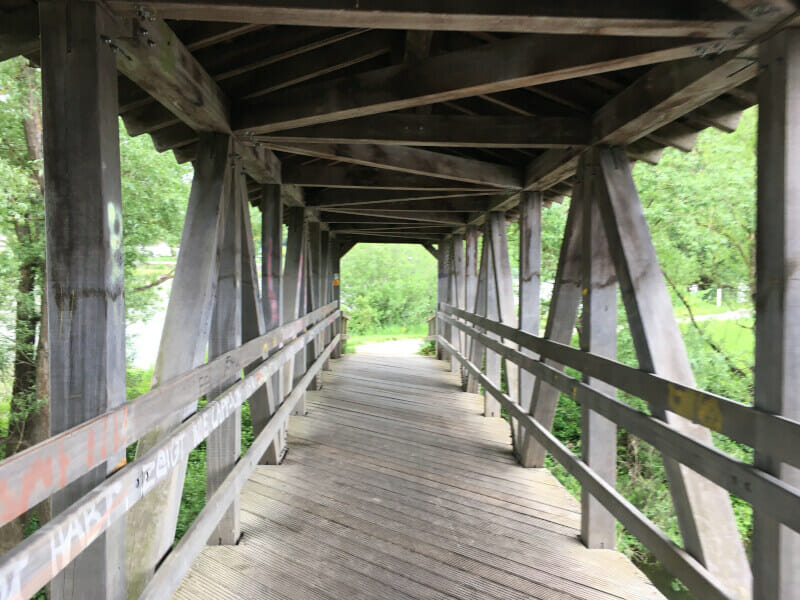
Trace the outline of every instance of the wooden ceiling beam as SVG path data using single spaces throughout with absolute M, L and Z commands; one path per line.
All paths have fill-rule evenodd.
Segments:
M 593 115 L 592 144 L 629 145 L 695 110 L 731 89 L 757 76 L 757 62 L 752 61 L 751 50 L 738 53 L 729 53 L 713 58 L 699 58 L 656 66 L 617 95 Z M 544 190 L 572 175 L 575 171 L 582 148 L 548 150 L 529 164 L 526 171 L 525 189 Z
M 0 21 L 3 25 L 0 29 L 0 62 L 16 56 L 39 51 L 39 37 L 38 10 L 36 5 L 28 6 L 9 9 L 4 8 L 0 9 Z
M 718 49 L 719 44 L 682 39 L 607 38 L 599 36 L 527 35 L 487 44 L 477 48 L 440 55 L 409 66 L 397 65 L 337 79 L 294 87 L 271 94 L 266 101 L 257 104 L 243 103 L 237 106 L 234 130 L 260 134 L 411 108 L 419 106 L 536 85 L 610 71 L 641 66 L 695 56 Z M 727 40 L 726 44 L 734 48 L 741 44 L 736 40 Z
M 437 178 L 404 174 L 396 172 L 380 170 L 347 163 L 334 165 L 322 164 L 303 165 L 294 163 L 283 163 L 282 168 L 282 182 L 311 187 L 342 188 L 358 188 L 388 190 L 420 190 L 430 192 L 488 192 L 497 193 L 496 189 L 483 186 L 470 186 Z
M 629 35 L 633 36 L 723 38 L 734 36 L 747 28 L 749 22 L 719 3 L 707 0 L 676 4 L 661 2 L 642 3 L 638 0 L 615 0 L 601 4 L 591 0 L 566 0 L 539 2 L 534 5 L 508 0 L 495 0 L 489 3 L 478 0 L 465 0 L 455 3 L 444 0 L 431 0 L 421 4 L 409 3 L 402 0 L 362 0 L 357 3 L 334 0 L 307 0 L 300 5 L 290 0 L 220 0 L 200 2 L 188 0 L 107 0 L 112 8 L 130 14 L 142 3 L 164 18 L 310 26 L 355 27 L 413 30 L 443 30 L 485 32 L 592 34 L 616 36 Z
M 116 51 L 118 70 L 144 90 L 172 113 L 183 123 L 195 131 L 212 131 L 231 134 L 229 101 L 223 92 L 164 21 L 158 19 L 152 20 L 140 15 L 134 18 L 123 20 L 119 25 L 119 34 L 106 42 Z M 277 157 L 270 151 L 249 146 L 236 139 L 234 148 L 242 157 L 248 174 L 260 183 L 280 183 L 280 167 Z
M 270 143 L 305 143 L 399 145 L 442 147 L 522 148 L 545 148 L 584 145 L 590 140 L 591 119 L 580 117 L 431 115 L 389 113 L 316 125 L 257 136 L 257 139 Z
M 361 234 L 348 234 L 342 236 L 342 242 L 354 245 L 358 243 L 402 244 L 419 244 L 425 246 L 430 244 L 432 240 L 415 238 L 386 238 Z M 440 240 L 443 236 L 438 236 L 436 241 Z
M 338 36 L 343 38 L 279 61 L 271 61 L 267 64 L 251 66 L 236 73 L 223 77 L 217 76 L 216 79 L 230 97 L 247 100 L 254 99 L 287 87 L 300 84 L 315 78 L 335 72 L 385 54 L 391 50 L 394 32 L 376 31 L 360 32 L 356 35 Z
M 449 213 L 414 213 L 408 210 L 403 216 L 389 216 L 385 214 L 376 214 L 368 212 L 364 214 L 360 213 L 326 211 L 320 213 L 320 220 L 329 223 L 361 223 L 374 224 L 419 222 L 436 223 L 455 226 L 464 225 L 466 220 L 465 216 L 461 217 L 457 214 Z
M 416 175 L 440 178 L 471 184 L 495 187 L 503 189 L 519 189 L 522 184 L 522 174 L 514 167 L 455 156 L 448 154 L 403 146 L 385 146 L 361 144 L 301 144 L 267 143 L 267 147 L 277 151 L 349 163 L 373 168 L 389 170 Z
M 417 232 L 437 234 L 448 233 L 452 231 L 452 227 L 442 226 L 435 224 L 424 224 L 420 223 L 416 224 L 407 223 L 383 225 L 377 225 L 358 223 L 334 223 L 329 225 L 330 230 L 335 232 L 345 230 L 356 231 L 365 233 L 378 232 L 392 232 L 396 231 L 407 232 Z
M 414 200 L 375 204 L 360 204 L 353 206 L 327 207 L 331 210 L 363 209 L 384 211 L 388 216 L 394 214 L 398 211 L 426 211 L 449 212 L 475 212 L 487 210 L 489 203 L 486 198 L 476 197 L 472 198 L 460 198 L 429 200 Z
M 352 234 L 357 235 L 368 235 L 372 237 L 376 237 L 392 239 L 406 239 L 411 238 L 418 239 L 431 240 L 435 241 L 441 238 L 441 234 L 414 231 L 406 232 L 399 231 L 395 232 L 369 231 L 364 231 L 356 229 L 340 229 L 335 231 L 344 235 Z
M 356 209 L 379 210 L 391 214 L 397 211 L 412 211 L 427 210 L 443 212 L 473 212 L 486 210 L 489 204 L 487 198 L 477 197 L 468 198 L 458 197 L 430 199 L 423 200 L 417 199 L 401 201 L 374 203 L 362 203 L 347 205 L 324 206 L 326 210 L 339 210 Z
M 476 192 L 472 193 L 464 192 L 448 193 L 420 191 L 401 191 L 334 189 L 330 189 L 314 193 L 308 198 L 308 206 L 325 207 L 336 207 L 370 205 L 380 209 L 384 204 L 395 205 L 400 202 L 419 202 L 431 200 L 464 200 L 493 194 L 497 191 L 487 192 Z
M 411 210 L 387 212 L 379 210 L 340 208 L 341 209 L 329 209 L 324 212 L 325 217 L 320 217 L 323 221 L 336 222 L 330 215 L 338 215 L 342 218 L 347 219 L 354 215 L 366 217 L 379 218 L 384 218 L 396 220 L 417 221 L 435 223 L 442 223 L 452 225 L 462 225 L 466 223 L 467 219 L 467 213 L 441 212 L 430 210 L 425 210 L 411 211 Z M 338 222 L 351 222 L 346 220 Z

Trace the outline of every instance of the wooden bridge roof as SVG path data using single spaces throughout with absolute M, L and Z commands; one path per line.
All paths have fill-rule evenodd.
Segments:
M 756 45 L 763 36 L 794 21 L 797 13 L 789 0 L 676 0 L 665 2 L 563 0 L 531 3 L 508 0 L 410 3 L 397 0 L 304 0 L 228 0 L 216 2 L 110 0 L 106 3 L 119 20 L 119 35 L 105 41 L 118 53 L 120 113 L 131 135 L 151 134 L 158 151 L 173 150 L 179 162 L 194 159 L 198 130 L 231 131 L 237 136 L 254 204 L 261 198 L 260 183 L 283 183 L 286 204 L 304 204 L 342 240 L 428 242 L 482 223 L 488 210 L 513 210 L 522 190 L 542 190 L 547 201 L 559 200 L 571 191 L 577 160 L 585 147 L 600 143 L 626 146 L 629 158 L 656 163 L 667 146 L 690 152 L 699 131 L 709 126 L 732 132 L 745 108 L 755 103 Z M 38 27 L 36 3 L 18 0 L 3 3 L 3 19 L 13 33 L 0 35 L 0 59 L 23 51 L 36 60 Z

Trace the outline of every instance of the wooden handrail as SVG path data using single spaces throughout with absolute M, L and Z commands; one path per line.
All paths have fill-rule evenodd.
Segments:
M 800 490 L 769 474 L 734 458 L 710 445 L 705 444 L 682 434 L 663 421 L 650 416 L 616 399 L 601 393 L 579 380 L 568 376 L 551 366 L 522 354 L 479 332 L 474 328 L 446 315 L 441 315 L 447 322 L 463 331 L 484 345 L 538 377 L 581 404 L 602 415 L 626 430 L 654 446 L 665 455 L 675 459 L 732 493 L 759 508 L 768 509 L 773 518 L 800 533 Z
M 580 380 L 566 375 L 559 366 L 551 366 L 545 360 L 566 365 L 644 399 L 651 404 L 673 411 L 712 429 L 776 455 L 787 462 L 797 465 L 800 440 L 800 424 L 712 394 L 674 383 L 649 373 L 524 332 L 442 303 L 437 316 L 443 322 L 463 332 L 477 343 L 507 359 L 578 402 L 652 445 L 666 457 L 672 458 L 754 506 L 795 531 L 800 533 L 800 490 L 766 472 L 732 457 L 713 446 L 684 435 L 664 422 L 597 390 Z M 438 336 L 438 343 L 468 370 L 515 420 L 579 481 L 582 486 L 651 551 L 670 572 L 683 581 L 698 598 L 730 598 L 723 585 L 700 563 L 674 543 L 603 478 L 567 448 L 544 426 L 501 390 L 443 336 Z M 758 430 L 780 432 L 781 440 L 756 438 Z M 520 349 L 512 348 L 502 340 L 520 345 Z
M 550 454 L 596 498 L 634 535 L 640 540 L 669 571 L 683 581 L 696 597 L 711 600 L 729 600 L 730 596 L 719 581 L 698 561 L 675 543 L 614 488 L 605 481 L 566 447 L 546 428 L 524 411 L 485 376 L 479 368 L 462 355 L 443 337 L 439 335 L 439 343 L 469 371 L 474 375 L 488 393 L 492 395 L 525 430 L 547 449 Z
M 305 327 L 308 320 L 318 321 L 315 326 L 296 337 L 273 354 L 247 375 L 185 421 L 142 457 L 119 470 L 10 551 L 0 559 L 0 600 L 8 600 L 29 597 L 49 581 L 144 496 L 178 464 L 186 460 L 190 451 L 200 443 L 301 349 L 339 318 L 341 314 L 333 303 L 288 325 L 289 330 L 298 325 Z M 214 362 L 223 361 L 232 354 L 242 361 L 239 369 L 253 362 L 252 352 L 242 350 L 247 347 L 256 348 L 254 342 L 261 342 L 262 354 L 270 349 L 263 345 L 274 332 L 255 340 Z M 329 315 L 319 320 L 321 312 Z M 183 381 L 181 376 L 174 383 Z M 192 378 L 197 377 L 197 368 Z
M 295 386 L 290 394 L 273 416 L 245 454 L 238 460 L 237 464 L 210 498 L 187 531 L 172 551 L 168 554 L 138 600 L 156 600 L 169 597 L 177 590 L 183 578 L 190 569 L 195 559 L 206 545 L 216 526 L 257 465 L 283 424 L 289 417 L 311 381 L 318 373 L 341 339 L 337 334 Z
M 0 462 L 0 526 L 11 521 L 89 471 L 106 462 L 108 458 L 139 439 L 175 411 L 181 411 L 211 390 L 214 381 L 229 380 L 237 375 L 241 369 L 268 356 L 271 352 L 293 339 L 297 334 L 337 309 L 339 302 L 333 302 L 253 340 L 242 346 L 163 384 L 132 401 L 124 404 L 10 457 Z
M 541 356 L 541 357 L 578 370 L 587 375 L 601 380 L 621 390 L 643 399 L 655 406 L 675 413 L 747 445 L 758 449 L 784 462 L 800 467 L 800 423 L 787 418 L 772 414 L 724 397 L 676 383 L 618 362 L 512 328 L 443 303 L 440 307 L 442 314 L 451 315 L 472 323 Z M 757 435 L 760 430 L 774 432 L 769 436 Z

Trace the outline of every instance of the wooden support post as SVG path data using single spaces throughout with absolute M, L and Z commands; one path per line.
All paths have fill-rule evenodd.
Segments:
M 451 272 L 450 303 L 461 309 L 465 308 L 465 291 L 464 287 L 465 277 L 465 267 L 464 244 L 462 235 L 454 234 L 452 238 L 451 253 Z M 464 353 L 464 334 L 455 328 L 451 326 L 451 342 L 460 352 Z M 461 367 L 460 362 L 453 356 L 451 359 L 451 371 L 456 372 L 461 372 Z
M 440 303 L 448 303 L 450 288 L 449 284 L 450 276 L 450 271 L 449 267 L 451 244 L 449 240 L 442 240 L 438 246 L 438 274 L 437 297 L 437 311 Z M 450 339 L 450 330 L 452 329 L 441 321 L 437 319 L 437 334 L 443 335 L 446 339 Z M 445 355 L 441 347 L 437 344 L 437 358 L 441 360 L 445 360 Z
M 152 384 L 156 387 L 203 363 L 208 342 L 218 274 L 218 239 L 221 235 L 221 199 L 229 147 L 229 136 L 220 134 L 201 134 L 191 191 L 173 283 Z M 129 597 L 138 597 L 160 560 L 172 545 L 182 491 L 185 468 L 185 462 L 133 507 L 127 518 L 126 556 Z M 176 414 L 173 418 L 140 440 L 137 446 L 137 459 L 165 436 L 186 415 Z
M 623 149 L 600 148 L 597 152 L 605 185 L 597 196 L 612 256 L 614 260 L 640 369 L 693 388 L 695 381 L 677 322 L 674 317 L 671 301 L 655 252 L 632 175 L 630 163 Z M 752 575 L 742 541 L 737 529 L 729 496 L 725 490 L 674 460 L 665 459 L 664 463 L 685 547 L 694 556 L 738 598 L 750 598 Z M 671 412 L 653 408 L 653 415 L 665 421 L 682 434 L 710 445 L 712 440 L 709 430 Z
M 262 299 L 265 327 L 265 333 L 274 330 L 283 323 L 282 265 L 283 239 L 283 204 L 281 198 L 281 185 L 266 184 L 262 188 L 262 196 L 260 206 L 262 214 Z M 263 430 L 267 421 L 279 407 L 285 395 L 283 389 L 283 378 L 281 373 L 274 373 L 268 385 L 268 397 L 267 412 L 254 414 L 251 407 L 251 417 L 255 436 Z M 274 440 L 262 460 L 263 464 L 279 464 L 285 452 L 286 446 L 286 427 L 284 426 Z
M 486 276 L 485 299 L 485 317 L 496 322 L 500 320 L 500 311 L 498 303 L 498 295 L 497 278 L 495 268 L 496 262 L 494 256 L 494 242 L 492 238 L 494 231 L 490 219 L 485 226 L 483 252 L 486 257 L 485 270 Z M 496 387 L 501 388 L 501 372 L 502 360 L 500 355 L 491 349 L 485 348 L 485 374 Z M 501 417 L 500 404 L 488 391 L 484 389 L 484 417 Z M 499 339 L 496 334 L 488 333 L 490 338 Z
M 541 225 L 543 196 L 541 192 L 523 192 L 521 196 L 520 208 L 519 291 L 519 326 L 521 330 L 538 336 L 540 328 L 540 282 L 541 260 Z M 519 387 L 519 404 L 526 413 L 530 410 L 535 380 L 534 376 L 527 371 L 521 369 Z M 515 451 L 520 454 L 524 432 L 521 428 L 517 427 L 514 432 Z M 522 352 L 534 358 L 539 358 L 535 353 L 523 348 Z
M 110 33 L 112 22 L 104 8 L 93 2 L 40 1 L 41 55 L 43 96 L 45 207 L 50 346 L 50 434 L 58 434 L 126 402 L 125 321 L 118 113 L 115 56 L 101 39 Z M 113 526 L 54 578 L 51 589 L 52 598 L 108 599 L 125 597 L 123 521 Z M 125 458 L 125 448 L 106 449 L 108 461 L 52 496 L 52 511 L 55 516 L 99 483 Z
M 321 298 L 322 294 L 322 278 L 323 274 L 322 261 L 321 229 L 319 221 L 309 221 L 307 225 L 308 229 L 308 251 L 307 272 L 308 276 L 307 283 L 307 312 L 312 312 L 322 306 Z M 310 367 L 321 353 L 321 339 L 319 335 L 307 345 L 306 356 L 306 368 Z M 320 372 L 312 380 L 307 389 L 313 391 L 321 389 L 322 385 L 322 376 Z
M 284 323 L 295 320 L 305 312 L 303 277 L 305 267 L 304 262 L 306 242 L 306 231 L 303 207 L 289 207 L 287 218 L 288 233 L 283 280 L 283 313 Z M 283 390 L 284 397 L 290 393 L 293 387 L 295 370 L 295 363 L 300 363 L 303 373 L 305 369 L 305 352 L 300 350 L 284 369 Z M 294 414 L 303 415 L 306 409 L 302 399 L 297 405 Z
M 581 300 L 582 208 L 582 202 L 580 196 L 574 196 L 571 201 L 570 208 L 560 252 L 553 292 L 550 304 L 544 337 L 553 341 L 570 345 Z M 534 384 L 533 395 L 529 412 L 547 429 L 551 430 L 560 391 L 537 378 Z M 527 467 L 544 467 L 546 451 L 544 447 L 528 435 L 522 439 L 520 454 L 520 465 Z M 551 366 L 563 368 L 564 367 L 547 359 L 545 363 Z
M 320 306 L 324 306 L 330 303 L 332 298 L 332 239 L 329 231 L 323 230 L 321 233 L 321 263 L 322 267 L 321 278 L 321 293 Z M 333 338 L 332 327 L 326 329 L 322 336 L 321 349 L 324 349 Z M 330 361 L 326 360 L 323 366 L 323 370 L 327 371 L 331 370 Z M 320 373 L 320 382 L 323 376 Z
M 509 254 L 505 212 L 495 211 L 489 214 L 489 224 L 491 231 L 491 239 L 496 295 L 498 307 L 498 320 L 504 324 L 514 328 L 518 328 L 518 318 L 514 298 L 513 284 Z M 509 396 L 516 400 L 519 396 L 519 367 L 510 361 L 505 361 L 505 369 Z M 509 347 L 517 348 L 516 344 L 508 343 Z
M 800 399 L 797 394 L 795 376 L 800 370 L 800 345 L 797 340 L 800 329 L 800 287 L 796 272 L 800 257 L 800 184 L 797 166 L 800 156 L 800 31 L 793 29 L 780 32 L 760 47 L 761 74 L 759 82 L 758 181 L 755 406 L 761 410 L 800 422 Z M 753 554 L 754 600 L 788 600 L 796 597 L 800 588 L 800 535 L 775 521 L 767 510 L 754 510 Z M 800 488 L 800 470 L 778 461 L 755 446 L 755 466 Z M 767 439 L 775 434 L 770 431 L 759 431 L 757 437 Z
M 480 316 L 486 316 L 487 312 L 486 308 L 487 304 L 488 269 L 490 248 L 485 238 L 482 246 L 480 267 L 477 279 L 477 285 L 473 308 L 473 312 Z M 484 346 L 473 338 L 470 350 L 470 362 L 475 365 L 479 366 L 483 364 L 484 354 Z M 467 387 L 467 391 L 471 393 L 478 393 L 479 389 L 478 381 L 473 374 L 468 374 Z
M 478 228 L 474 226 L 469 226 L 466 231 L 465 242 L 465 285 L 464 306 L 466 310 L 474 311 L 478 282 L 478 241 L 480 233 Z M 465 336 L 465 344 L 463 350 L 465 356 L 471 356 L 471 351 L 472 341 L 470 336 Z M 465 379 L 465 390 L 468 388 L 469 374 Z
M 242 250 L 242 342 L 245 343 L 265 333 L 266 329 L 263 301 L 259 288 L 255 246 L 250 215 L 250 209 L 244 173 L 238 172 L 238 197 L 241 204 Z M 279 396 L 275 394 L 272 383 L 274 378 L 256 391 L 248 401 L 252 431 L 255 438 L 263 429 L 268 419 L 277 408 Z M 261 361 L 257 362 L 244 369 L 245 374 L 250 373 Z M 262 457 L 263 464 L 273 464 L 266 461 Z
M 221 241 L 217 291 L 210 332 L 208 354 L 210 361 L 242 345 L 242 204 L 239 193 L 244 181 L 238 174 L 240 167 L 237 160 L 231 160 L 223 196 L 224 207 L 223 236 Z M 237 408 L 232 415 L 223 421 L 208 437 L 206 448 L 207 471 L 206 476 L 206 497 L 210 498 L 233 468 L 241 452 L 241 409 Z M 240 518 L 238 495 L 216 527 L 209 540 L 209 545 L 235 545 L 240 535 Z M 215 382 L 207 397 L 213 399 L 239 379 L 239 370 L 229 379 Z
M 583 217 L 582 288 L 583 302 L 580 350 L 613 359 L 617 357 L 617 284 L 614 264 L 610 254 L 596 198 L 599 182 L 599 169 L 592 151 L 582 158 L 578 167 L 579 181 L 576 186 L 582 190 L 579 196 L 584 204 Z M 616 480 L 616 424 L 595 412 L 581 405 L 581 453 L 583 461 L 614 488 Z M 614 516 L 583 486 L 581 492 L 582 540 L 587 547 L 598 549 L 615 549 L 616 522 Z M 617 391 L 611 386 L 595 378 L 584 377 L 584 381 L 602 393 L 614 397 Z
M 332 279 L 332 300 L 338 303 L 340 302 L 341 276 L 341 253 L 340 244 L 336 243 L 335 237 L 332 252 L 332 268 L 333 272 Z M 331 355 L 332 359 L 337 359 L 341 358 L 343 351 L 343 342 L 339 341 Z M 341 315 L 334 324 L 334 336 L 342 332 L 342 319 Z

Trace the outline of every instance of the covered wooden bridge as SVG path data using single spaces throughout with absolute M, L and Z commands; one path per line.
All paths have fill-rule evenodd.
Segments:
M 42 67 L 52 438 L 0 463 L 0 525 L 52 497 L 53 519 L 0 560 L 0 600 L 28 598 L 49 582 L 52 598 L 518 598 L 659 598 L 659 593 L 613 547 L 618 521 L 700 599 L 792 600 L 800 595 L 800 403 L 792 375 L 800 372 L 800 180 L 800 39 L 792 0 L 548 1 L 257 0 L 171 1 L 6 0 L 0 4 L 0 58 L 25 54 Z M 631 160 L 657 161 L 665 146 L 690 151 L 700 129 L 734 129 L 743 108 L 759 103 L 756 392 L 750 405 L 697 390 L 631 174 Z M 194 164 L 195 176 L 151 393 L 125 402 L 125 339 L 118 114 L 132 135 L 150 133 L 157 147 Z M 425 358 L 340 357 L 339 261 L 354 243 L 419 243 L 439 260 L 437 338 L 444 362 Z M 676 545 L 615 490 L 617 426 L 655 446 L 663 456 L 684 545 Z M 572 198 L 546 330 L 539 332 L 541 211 L 567 194 Z M 206 507 L 178 544 L 173 541 L 188 452 L 205 440 L 208 458 Z M 549 432 L 560 392 L 582 404 L 582 457 L 576 457 Z M 618 288 L 624 300 L 640 368 L 615 362 Z M 505 227 L 509 218 L 521 219 L 520 298 L 514 299 Z M 749 559 L 734 522 L 730 494 L 753 504 L 753 553 Z M 583 501 L 573 501 L 542 465 L 548 453 L 580 481 Z M 743 463 L 713 447 L 712 430 L 754 448 L 754 464 Z M 256 441 L 240 456 L 240 406 L 248 402 Z M 262 209 L 263 245 L 253 248 L 248 202 Z M 618 389 L 648 401 L 648 415 L 616 399 Z M 581 349 L 568 346 L 580 307 Z M 125 448 L 138 440 L 136 460 L 125 465 Z

